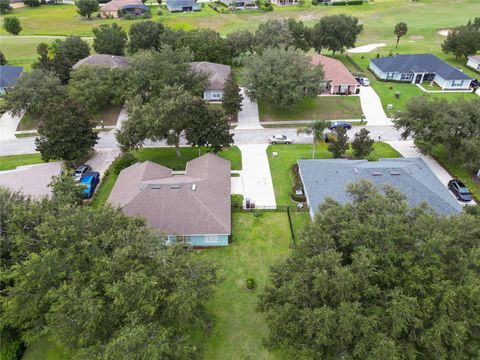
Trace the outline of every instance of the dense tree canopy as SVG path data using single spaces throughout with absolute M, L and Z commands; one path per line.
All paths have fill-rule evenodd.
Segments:
M 457 59 L 460 57 L 467 57 L 472 54 L 475 54 L 480 48 L 480 30 L 471 24 L 467 24 L 467 25 L 454 28 L 449 31 L 447 37 L 444 41 L 441 46 L 444 53 L 449 54 L 453 54 Z
M 194 57 L 194 61 L 208 61 L 216 63 L 228 64 L 231 60 L 231 54 L 230 49 L 225 39 L 221 37 L 219 33 L 210 29 L 197 29 L 186 32 L 184 36 L 179 40 L 180 46 L 188 47 L 192 52 Z
M 247 94 L 251 99 L 258 100 L 267 101 L 281 107 L 286 107 L 294 105 L 301 101 L 306 96 L 315 96 L 318 94 L 320 85 L 323 75 L 322 66 L 311 66 L 307 56 L 300 50 L 277 48 L 268 48 L 260 54 L 256 54 L 248 58 L 245 69 L 245 82 L 248 86 Z
M 53 68 L 59 78 L 66 84 L 70 78 L 70 73 L 72 70 L 72 66 L 80 60 L 89 56 L 90 54 L 90 48 L 87 42 L 77 36 L 69 36 L 64 40 L 56 40 L 52 47 L 54 48 L 55 52 L 53 59 Z
M 324 49 L 332 51 L 334 53 L 339 52 L 343 53 L 346 49 L 354 47 L 358 36 L 363 30 L 363 25 L 359 23 L 358 18 L 353 17 L 342 14 L 322 17 L 319 22 L 315 24 L 311 32 L 311 46 L 319 53 Z
M 257 50 L 262 51 L 268 47 L 287 48 L 294 45 L 295 40 L 287 20 L 285 19 L 272 19 L 265 22 L 260 23 L 255 33 L 255 42 Z
M 424 208 L 409 209 L 400 193 L 386 186 L 381 194 L 369 181 L 348 186 L 353 203 L 342 205 L 328 199 L 320 208 L 313 224 L 307 227 L 292 255 L 285 261 L 273 267 L 271 274 L 272 283 L 260 297 L 259 310 L 266 314 L 270 330 L 268 345 L 285 349 L 289 358 L 306 359 L 420 359 L 429 360 L 474 359 L 480 352 L 480 269 L 479 257 L 480 218 L 465 214 L 451 217 L 442 217 Z
M 231 53 L 234 58 L 239 56 L 242 54 L 249 52 L 253 52 L 255 43 L 255 37 L 253 33 L 248 30 L 239 30 L 228 33 L 226 37 L 226 41 L 230 48 Z
M 96 0 L 79 0 L 76 2 L 77 10 L 78 14 L 83 17 L 88 17 L 86 18 L 90 19 L 92 14 L 100 9 L 99 2 Z
M 1 306 L 1 324 L 18 328 L 28 344 L 46 336 L 69 350 L 75 359 L 198 359 L 200 349 L 193 344 L 190 335 L 194 329 L 206 329 L 208 321 L 204 309 L 204 304 L 211 294 L 211 287 L 216 281 L 214 268 L 198 257 L 192 257 L 188 249 L 177 246 L 165 246 L 160 235 L 149 231 L 141 220 L 127 217 L 117 210 L 107 207 L 74 206 L 57 200 L 28 201 L 0 189 L 3 211 L 1 220 L 4 225 L 1 236 L 2 254 L 2 259 L 8 257 L 8 264 L 2 261 L 1 281 L 8 286 L 2 291 Z
M 22 29 L 20 21 L 17 17 L 13 16 L 11 17 L 5 17 L 3 22 L 3 26 L 5 30 L 9 33 L 13 35 L 17 35 L 20 33 Z
M 115 23 L 109 25 L 100 25 L 100 27 L 92 29 L 94 36 L 93 44 L 93 48 L 97 54 L 102 54 L 117 55 L 121 56 L 124 55 L 127 41 L 127 35 L 125 31 L 119 26 Z
M 164 28 L 162 24 L 157 22 L 149 21 L 143 21 L 132 25 L 129 32 L 129 43 L 128 47 L 130 53 L 135 53 L 141 50 L 148 50 L 150 49 L 159 50 L 161 45 L 160 40 L 160 35 Z
M 373 151 L 373 147 L 374 141 L 370 136 L 370 131 L 363 127 L 361 130 L 355 133 L 354 138 L 351 144 L 354 157 L 358 159 L 362 159 L 366 157 Z
M 431 153 L 435 146 L 441 144 L 446 147 L 447 152 L 452 160 L 456 160 L 468 169 L 476 171 L 480 168 L 480 100 L 465 100 L 461 99 L 451 102 L 439 99 L 430 100 L 426 97 L 413 98 L 407 103 L 406 110 L 398 115 L 394 122 L 396 127 L 403 130 L 402 137 L 413 136 L 416 146 L 424 153 Z
M 342 127 L 336 127 L 329 136 L 328 149 L 332 154 L 334 158 L 339 158 L 343 156 L 349 148 L 348 137 L 347 130 Z
M 398 45 L 400 38 L 406 35 L 408 31 L 408 27 L 406 23 L 402 22 L 396 24 L 394 30 L 394 34 L 396 35 L 397 39 L 396 43 L 396 47 L 398 47 Z
M 235 116 L 241 111 L 242 107 L 243 95 L 242 97 L 241 91 L 235 80 L 235 79 L 232 73 L 230 73 L 229 77 L 228 77 L 223 90 L 222 108 L 227 116 L 231 117 Z

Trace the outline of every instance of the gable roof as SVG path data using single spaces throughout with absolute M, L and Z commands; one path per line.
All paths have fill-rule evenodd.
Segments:
M 470 55 L 469 57 L 468 55 L 468 59 L 472 60 L 478 63 L 480 63 L 480 55 Z
M 0 88 L 6 88 L 15 85 L 18 79 L 22 73 L 23 71 L 23 67 L 12 66 L 8 65 L 1 65 L 0 68 Z
M 209 153 L 187 163 L 185 175 L 172 176 L 172 170 L 161 165 L 148 161 L 135 164 L 121 171 L 109 197 L 108 203 L 120 207 L 126 214 L 145 218 L 148 225 L 168 235 L 231 234 L 230 176 L 231 168 L 230 162 L 216 155 Z
M 377 185 L 389 184 L 404 194 L 409 205 L 414 207 L 426 202 L 432 209 L 441 214 L 452 214 L 460 212 L 462 208 L 458 202 L 443 184 L 437 178 L 421 158 L 399 158 L 395 159 L 382 159 L 372 162 L 365 160 L 345 160 L 341 159 L 325 160 L 297 160 L 306 195 L 308 197 L 311 209 L 315 212 L 319 205 L 327 198 L 331 198 L 343 204 L 352 201 L 346 191 L 346 186 L 361 179 L 366 179 Z
M 324 75 L 324 79 L 331 82 L 331 86 L 344 85 L 358 85 L 358 83 L 348 69 L 344 66 L 342 62 L 336 59 L 315 53 L 310 55 L 310 64 L 315 65 L 321 64 L 323 67 Z
M 198 72 L 202 72 L 208 75 L 209 84 L 205 90 L 223 90 L 224 86 L 231 71 L 230 66 L 221 64 L 202 61 L 204 62 L 192 62 L 191 65 L 194 70 Z
M 415 72 L 434 73 L 446 80 L 469 80 L 473 79 L 461 71 L 435 56 L 431 54 L 413 54 L 408 55 L 399 55 L 387 57 L 382 57 L 369 60 L 383 72 L 393 72 L 404 73 Z
M 112 0 L 104 5 L 100 8 L 100 12 L 108 12 L 117 11 L 122 9 L 126 7 L 130 7 L 141 8 L 146 10 L 150 9 L 148 7 L 143 4 L 141 0 Z
M 106 54 L 94 54 L 80 60 L 75 64 L 74 64 L 72 68 L 75 69 L 82 65 L 101 66 L 112 68 L 124 67 L 129 66 L 130 62 L 129 58 L 123 56 L 119 56 Z

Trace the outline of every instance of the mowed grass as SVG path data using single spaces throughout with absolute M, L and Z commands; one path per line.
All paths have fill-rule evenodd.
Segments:
M 0 156 L 0 171 L 9 170 L 14 169 L 19 166 L 37 164 L 45 162 L 41 158 L 40 154 L 37 153 L 35 154 L 9 155 L 5 156 Z
M 277 205 L 289 205 L 293 204 L 290 199 L 290 192 L 293 185 L 290 175 L 290 168 L 300 159 L 312 159 L 312 145 L 304 144 L 296 144 L 292 145 L 271 145 L 267 148 L 267 152 Z M 367 159 L 374 162 L 380 158 L 391 158 L 402 157 L 399 153 L 388 144 L 381 142 L 375 142 L 373 151 Z M 317 144 L 315 159 L 332 159 L 332 154 L 328 151 L 326 143 Z M 272 158 L 272 152 L 277 152 L 279 156 Z M 347 151 L 347 156 L 352 156 L 351 149 Z
M 259 115 L 261 121 L 304 120 L 326 120 L 349 119 L 360 119 L 363 114 L 360 103 L 360 98 L 357 96 L 321 96 L 312 98 L 310 97 L 306 98 L 298 105 L 284 109 L 262 101 L 259 102 Z
M 207 306 L 208 311 L 213 315 L 215 324 L 205 343 L 205 354 L 204 359 L 213 360 L 225 360 L 248 359 L 262 360 L 285 359 L 278 351 L 273 353 L 264 347 L 263 340 L 268 334 L 268 330 L 264 316 L 256 311 L 258 296 L 269 283 L 269 267 L 283 260 L 288 256 L 292 242 L 287 215 L 286 213 L 261 213 L 257 215 L 250 213 L 233 213 L 232 226 L 233 241 L 228 247 L 222 248 L 203 250 L 198 255 L 207 258 L 217 266 L 220 282 Z M 257 287 L 253 290 L 247 289 L 245 280 L 249 277 L 254 277 Z

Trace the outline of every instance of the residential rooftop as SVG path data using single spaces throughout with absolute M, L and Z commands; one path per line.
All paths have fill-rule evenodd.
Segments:
M 101 66 L 112 68 L 127 67 L 130 63 L 129 58 L 123 56 L 119 56 L 106 54 L 94 54 L 80 60 L 75 64 L 73 65 L 73 69 L 75 69 L 82 65 Z
M 203 62 L 192 62 L 191 65 L 194 70 L 198 72 L 202 72 L 208 75 L 209 84 L 205 90 L 223 90 L 224 86 L 231 71 L 230 66 L 211 62 L 201 61 Z

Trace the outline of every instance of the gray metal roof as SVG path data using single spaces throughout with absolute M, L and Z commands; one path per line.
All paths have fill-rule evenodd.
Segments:
M 382 57 L 369 60 L 382 71 L 385 72 L 390 72 L 407 73 L 411 72 L 434 73 L 446 80 L 471 80 L 473 79 L 461 71 L 435 56 L 431 54 L 411 54 L 407 55 L 399 55 L 387 57 Z
M 0 66 L 0 88 L 6 88 L 15 85 L 18 79 L 23 71 L 23 67 L 12 66 L 8 65 L 4 65 Z
M 298 160 L 301 176 L 310 207 L 315 212 L 320 204 L 327 198 L 331 198 L 343 204 L 350 202 L 351 198 L 346 191 L 346 186 L 361 179 L 369 180 L 378 186 L 389 184 L 404 194 L 407 202 L 412 208 L 425 202 L 435 211 L 441 214 L 452 214 L 460 212 L 462 208 L 458 202 L 424 162 L 421 158 L 398 158 L 396 159 L 383 159 L 373 162 L 365 160 L 345 160 L 341 159 L 325 160 Z
M 172 170 L 161 165 L 148 161 L 141 163 L 137 163 L 121 171 L 107 202 L 122 209 L 128 215 L 145 218 L 148 225 L 168 235 L 231 234 L 231 197 L 230 193 L 231 185 L 231 167 L 230 162 L 214 154 L 208 153 L 187 163 L 185 175 L 178 175 L 172 176 Z

